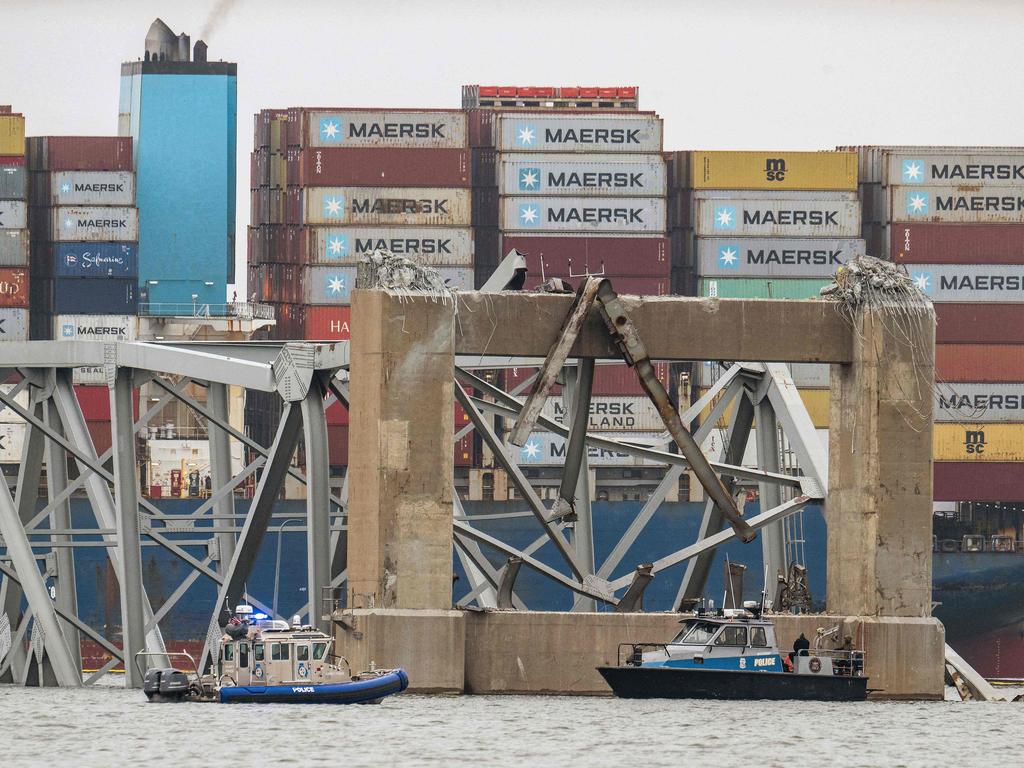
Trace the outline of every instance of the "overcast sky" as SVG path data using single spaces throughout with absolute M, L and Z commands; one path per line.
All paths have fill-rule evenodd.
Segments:
M 1024 144 L 1024 66 L 1021 62 L 1024 3 L 999 0 L 877 2 L 872 0 L 744 2 L 530 0 L 477 2 L 222 0 L 125 1 L 73 0 L 0 0 L 0 101 L 26 114 L 28 134 L 116 134 L 120 61 L 141 58 L 148 26 L 158 15 L 175 31 L 199 37 L 214 15 L 218 19 L 207 37 L 210 58 L 238 62 L 239 265 L 244 258 L 253 113 L 264 107 L 313 106 L 459 107 L 463 83 L 538 85 L 639 85 L 642 107 L 664 116 L 666 149 L 822 149 L 848 144 Z

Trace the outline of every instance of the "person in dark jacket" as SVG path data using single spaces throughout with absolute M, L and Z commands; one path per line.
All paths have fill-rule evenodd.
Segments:
M 802 651 L 807 651 L 810 646 L 810 641 L 806 638 L 804 633 L 801 633 L 798 638 L 794 641 L 793 650 L 789 655 L 790 667 L 795 670 L 795 657 L 800 656 Z

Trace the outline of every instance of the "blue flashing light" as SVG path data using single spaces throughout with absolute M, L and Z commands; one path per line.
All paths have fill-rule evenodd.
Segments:
M 269 616 L 265 613 L 253 613 L 250 617 L 254 620 L 264 620 L 269 619 Z

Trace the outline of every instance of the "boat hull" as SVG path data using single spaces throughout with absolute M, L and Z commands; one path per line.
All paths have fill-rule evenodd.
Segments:
M 622 666 L 596 668 L 617 697 L 625 698 L 710 699 L 739 700 L 766 699 L 779 700 L 863 701 L 867 698 L 867 677 L 853 677 L 741 671 Z
M 230 686 L 219 688 L 219 703 L 268 703 L 329 704 L 348 704 L 375 703 L 387 696 L 399 693 L 408 687 L 408 678 L 404 670 L 398 669 L 384 675 L 346 683 L 311 685 L 294 684 L 286 685 Z

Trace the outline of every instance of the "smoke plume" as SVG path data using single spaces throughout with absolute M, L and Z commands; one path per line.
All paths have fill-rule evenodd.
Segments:
M 209 43 L 212 36 L 217 30 L 221 23 L 229 14 L 237 0 L 217 0 L 205 22 L 200 33 L 199 39 Z

